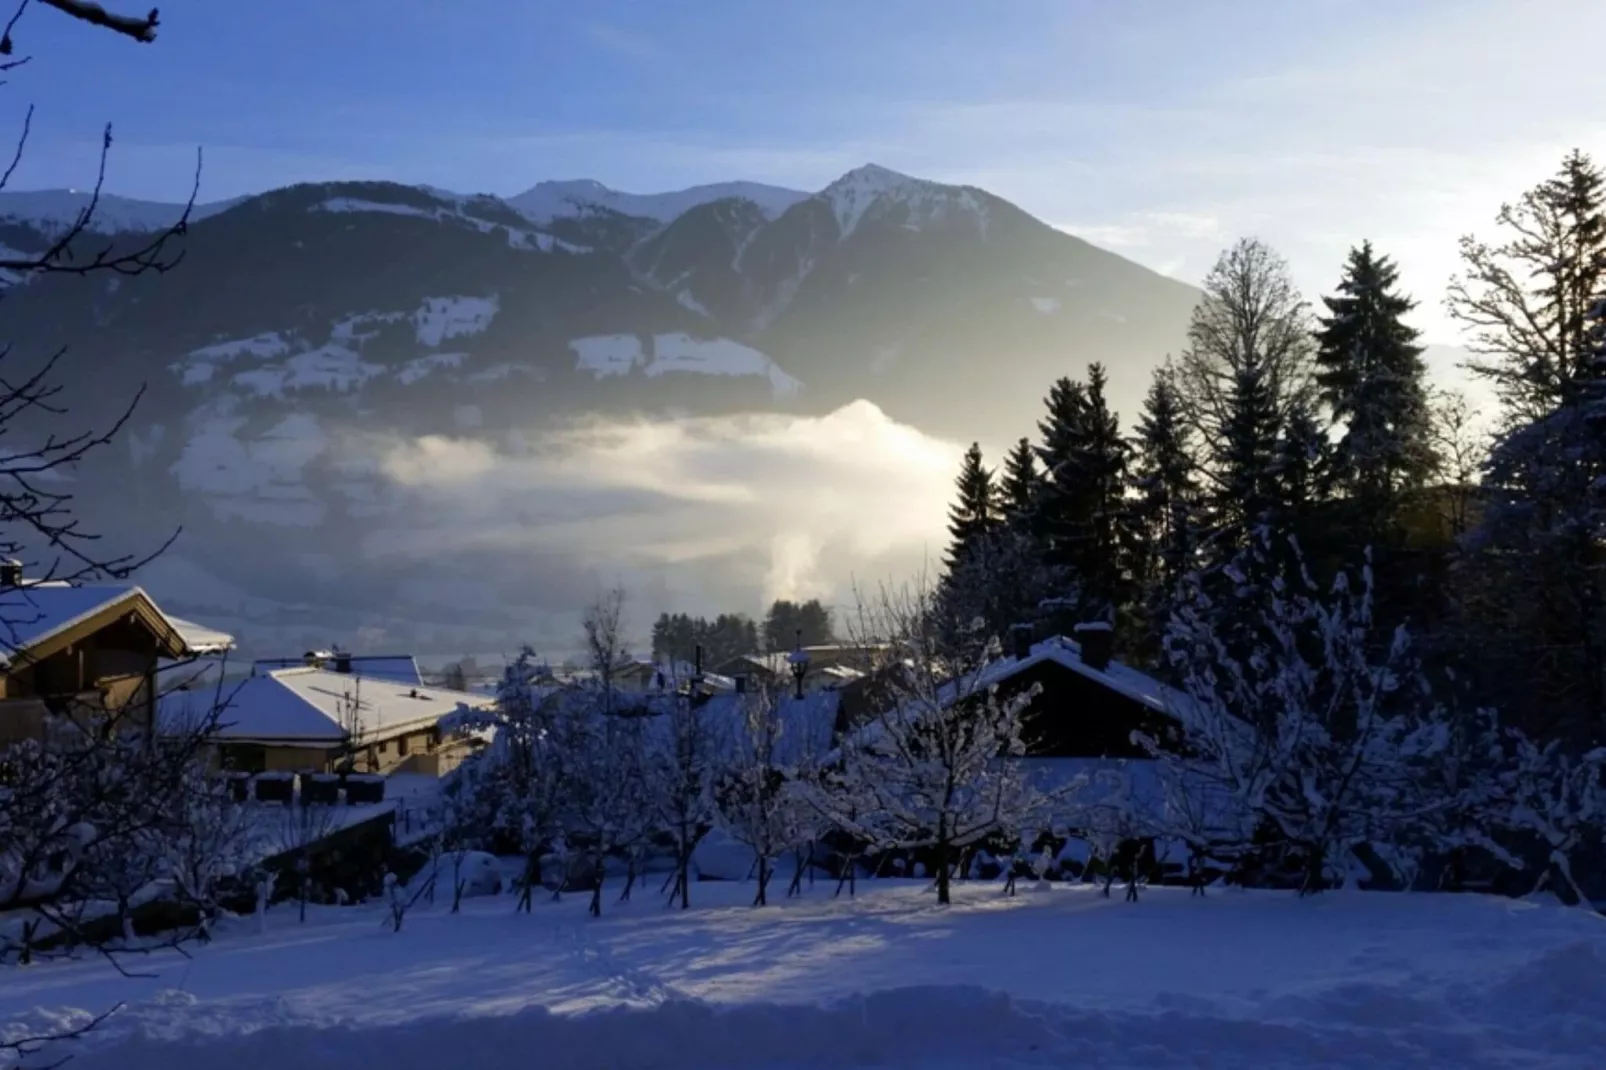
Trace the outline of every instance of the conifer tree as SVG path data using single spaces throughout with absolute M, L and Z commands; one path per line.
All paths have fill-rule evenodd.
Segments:
M 1079 613 L 1090 618 L 1110 616 L 1121 599 L 1121 567 L 1118 542 L 1127 448 L 1119 433 L 1118 417 L 1110 409 L 1105 395 L 1106 376 L 1101 365 L 1092 364 L 1087 385 L 1065 378 L 1055 383 L 1047 401 L 1049 413 L 1040 426 L 1043 442 L 1038 452 L 1046 471 L 1038 501 L 1034 531 L 1042 546 L 1047 565 L 1063 573 L 1074 584 L 1081 604 Z
M 965 453 L 957 480 L 958 498 L 949 513 L 949 530 L 951 542 L 944 559 L 950 572 L 962 563 L 977 545 L 998 527 L 1001 518 L 992 471 L 985 467 L 979 443 L 973 443 Z
M 1374 541 L 1398 523 L 1404 493 L 1421 485 L 1433 470 L 1432 428 L 1422 347 L 1414 343 L 1419 333 L 1402 321 L 1416 303 L 1397 292 L 1398 270 L 1388 258 L 1375 253 L 1369 241 L 1351 250 L 1336 295 L 1322 298 L 1329 314 L 1318 321 L 1316 382 L 1333 421 L 1343 425 L 1344 431 L 1332 452 L 1330 474 L 1334 488 L 1350 500 L 1355 525 L 1366 542 Z
M 1130 560 L 1143 614 L 1142 632 L 1135 644 L 1139 658 L 1152 659 L 1159 654 L 1178 584 L 1194 563 L 1198 493 L 1189 433 L 1170 368 L 1161 368 L 1155 373 L 1138 420 L 1132 444 L 1131 485 L 1134 496 L 1129 527 Z
M 1003 519 L 1012 526 L 1023 528 L 1036 509 L 1043 483 L 1043 476 L 1037 465 L 1037 456 L 1028 438 L 1022 437 L 1006 456 L 999 482 L 999 499 Z

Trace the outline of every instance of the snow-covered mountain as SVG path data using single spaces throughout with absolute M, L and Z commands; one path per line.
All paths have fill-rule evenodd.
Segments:
M 524 464 L 543 429 L 580 418 L 776 412 L 820 415 L 865 398 L 896 419 L 953 440 L 1002 440 L 1030 432 L 1051 379 L 1105 361 L 1119 410 L 1134 409 L 1152 367 L 1181 342 L 1196 291 L 1048 226 L 986 191 L 925 181 L 866 165 L 810 195 L 737 183 L 657 196 L 647 207 L 622 195 L 572 212 L 390 183 L 310 183 L 197 212 L 177 271 L 113 280 L 41 277 L 0 304 L 0 337 L 69 348 L 73 425 L 104 427 L 142 386 L 146 391 L 119 450 L 80 472 L 81 498 L 107 526 L 143 522 L 152 537 L 184 523 L 181 556 L 166 563 L 174 608 L 253 635 L 275 628 L 285 644 L 346 639 L 360 626 L 402 635 L 418 619 L 450 634 L 440 651 L 507 649 L 536 614 L 565 612 L 592 592 L 573 578 L 608 561 L 509 562 L 507 549 L 489 534 L 445 559 L 430 557 L 426 529 L 463 523 L 481 504 L 420 498 L 420 480 Z M 544 490 L 520 524 L 582 524 L 602 504 Z M 0 229 L 0 241 L 23 250 L 41 242 L 61 211 L 44 198 Z M 741 587 L 764 572 L 708 559 L 709 584 Z M 148 205 L 113 217 L 121 230 L 162 218 Z M 501 642 L 472 648 L 464 634 L 501 636 Z M 652 492 L 644 473 L 629 493 Z
M 49 234 L 59 233 L 76 223 L 91 204 L 92 193 L 84 190 L 58 189 L 34 191 L 0 191 L 0 224 L 29 226 Z M 102 193 L 89 220 L 89 229 L 104 234 L 119 232 L 151 232 L 172 226 L 183 215 L 183 203 L 147 201 Z M 244 198 L 198 203 L 190 211 L 191 222 L 197 222 L 224 210 Z
M 508 203 L 534 221 L 546 222 L 556 217 L 582 215 L 597 208 L 666 223 L 695 207 L 715 201 L 736 198 L 751 202 L 771 219 L 809 195 L 804 192 L 748 181 L 708 184 L 670 192 L 638 194 L 614 190 L 594 180 L 582 179 L 566 181 L 546 181 L 507 199 Z

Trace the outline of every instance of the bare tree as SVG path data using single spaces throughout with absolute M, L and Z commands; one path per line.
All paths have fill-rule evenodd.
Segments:
M 1033 688 L 1003 699 L 992 685 L 988 669 L 1001 653 L 996 639 L 973 634 L 957 653 L 938 627 L 931 589 L 923 585 L 902 592 L 883 589 L 873 601 L 860 600 L 860 630 L 864 636 L 890 638 L 889 700 L 867 724 L 852 731 L 840 748 L 840 769 L 812 793 L 817 805 L 842 832 L 881 852 L 930 851 L 939 903 L 949 904 L 951 880 L 964 852 L 984 842 L 1018 835 L 1048 801 L 1027 781 L 1016 759 L 1025 753 L 1022 714 L 1036 693 Z
M 1483 464 L 1489 453 L 1489 436 L 1462 391 L 1440 390 L 1434 395 L 1430 409 L 1430 441 L 1438 463 L 1437 473 L 1442 483 L 1441 510 L 1451 539 L 1458 539 L 1467 533 L 1472 523 L 1472 509 Z
M 1204 297 L 1193 313 L 1186 347 L 1175 367 L 1178 394 L 1186 418 L 1207 448 L 1201 471 L 1208 481 L 1218 529 L 1223 527 L 1240 536 L 1259 521 L 1277 499 L 1275 461 L 1280 436 L 1298 414 L 1311 412 L 1315 400 L 1313 327 L 1308 308 L 1292 282 L 1286 262 L 1261 241 L 1244 238 L 1222 254 L 1204 282 Z
M 611 710 L 614 704 L 616 675 L 629 656 L 628 646 L 623 633 L 626 596 L 622 587 L 614 587 L 606 590 L 586 610 L 583 617 L 584 637 L 587 661 L 599 684 L 606 709 Z
M 682 909 L 688 909 L 691 861 L 699 845 L 714 825 L 717 814 L 713 789 L 726 755 L 726 736 L 708 715 L 708 706 L 689 690 L 685 695 L 677 695 L 655 739 L 650 775 L 660 826 L 672 841 L 674 857 L 673 886 L 669 895 L 671 903 L 678 898 Z

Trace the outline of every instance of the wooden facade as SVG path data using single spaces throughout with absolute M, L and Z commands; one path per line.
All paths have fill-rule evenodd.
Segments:
M 217 746 L 217 762 L 223 769 L 240 772 L 332 772 L 354 756 L 354 772 L 387 775 L 394 773 L 416 773 L 441 776 L 458 767 L 476 749 L 470 740 L 444 737 L 437 728 L 427 727 L 404 732 L 375 741 L 358 749 L 355 755 L 340 744 L 318 744 L 268 740 L 256 741 L 222 742 Z
M 95 613 L 12 653 L 9 661 L 0 671 L 0 744 L 43 736 L 46 718 L 52 715 L 92 721 L 119 721 L 147 728 L 154 723 L 157 693 L 157 669 L 160 659 L 184 656 L 185 643 L 143 594 L 132 591 Z

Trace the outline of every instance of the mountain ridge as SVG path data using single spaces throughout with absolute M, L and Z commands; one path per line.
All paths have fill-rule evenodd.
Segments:
M 429 654 L 468 649 L 472 634 L 531 639 L 528 621 L 577 609 L 602 561 L 637 561 L 663 609 L 742 604 L 772 570 L 770 532 L 719 557 L 662 558 L 659 528 L 683 506 L 675 493 L 604 471 L 605 491 L 581 493 L 559 479 L 509 530 L 560 540 L 517 563 L 518 582 L 484 582 L 513 568 L 505 555 L 480 542 L 444 556 L 425 554 L 431 538 L 456 545 L 449 488 L 425 494 L 408 465 L 441 449 L 472 459 L 471 471 L 530 465 L 568 441 L 554 430 L 580 417 L 636 427 L 760 413 L 814 421 L 865 399 L 891 419 L 947 441 L 1010 440 L 1032 429 L 1049 382 L 1103 360 L 1117 404 L 1130 419 L 1153 366 L 1181 342 L 1196 290 L 1058 230 L 982 189 L 933 183 L 867 164 L 772 213 L 751 199 L 712 196 L 664 222 L 600 205 L 538 222 L 500 198 L 373 181 L 302 183 L 232 202 L 197 219 L 183 240 L 184 263 L 165 275 L 93 281 L 39 277 L 0 303 L 0 337 L 63 344 L 76 364 L 72 420 L 98 426 L 116 417 L 136 388 L 147 390 L 121 445 L 83 469 L 81 491 L 99 529 L 155 536 L 181 522 L 189 534 L 165 573 L 164 605 L 288 645 L 344 640 L 366 626 Z M 45 240 L 39 227 L 13 221 L 0 239 L 19 249 Z M 612 516 L 626 502 L 634 520 L 606 538 L 583 526 Z M 397 632 L 409 618 L 428 623 L 423 632 Z

